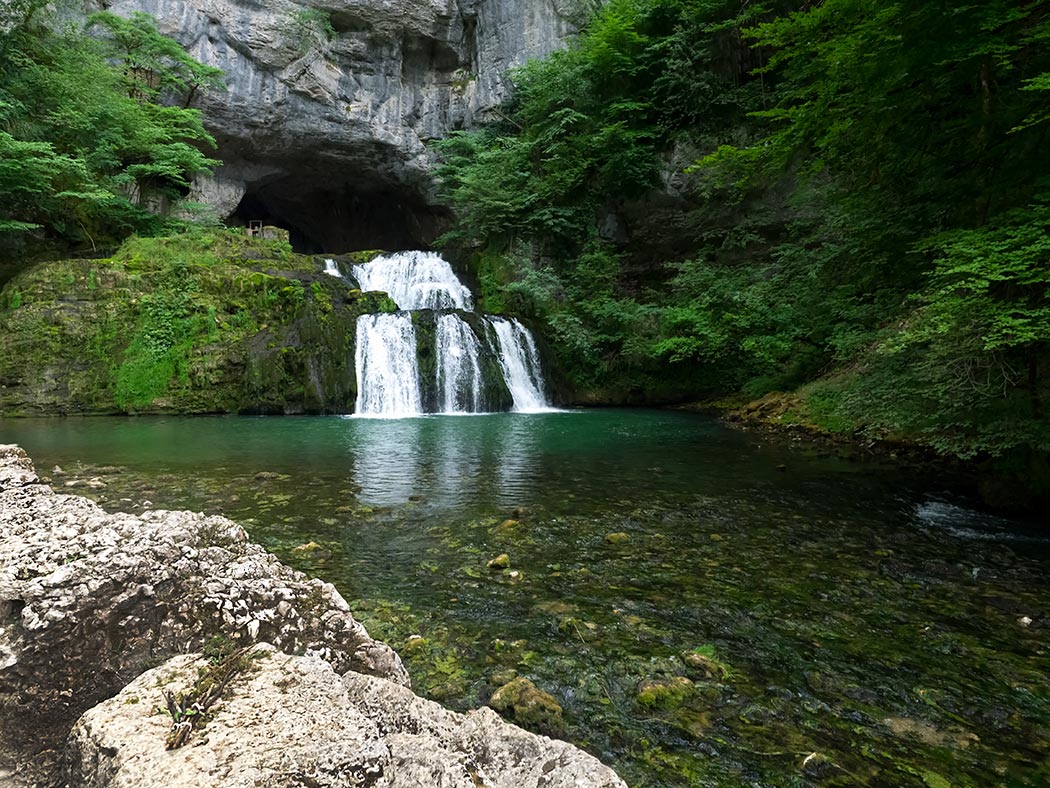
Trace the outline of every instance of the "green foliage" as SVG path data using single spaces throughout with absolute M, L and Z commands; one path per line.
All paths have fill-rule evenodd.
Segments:
M 297 43 L 300 54 L 305 54 L 311 47 L 331 41 L 336 38 L 336 32 L 329 13 L 323 9 L 311 8 L 299 8 L 291 14 L 289 29 L 289 33 L 293 40 Z
M 51 241 L 70 246 L 111 242 L 133 231 L 156 234 L 176 224 L 162 220 L 149 209 L 159 199 L 179 199 L 193 177 L 217 163 L 202 153 L 199 147 L 213 144 L 197 111 L 184 108 L 198 89 L 219 87 L 219 71 L 195 62 L 174 41 L 159 34 L 151 18 L 139 13 L 127 19 L 103 12 L 89 17 L 88 27 L 101 35 L 94 37 L 77 28 L 62 28 L 44 15 L 43 5 L 26 2 L 11 10 L 15 24 L 0 31 L 0 243 L 17 253 L 17 240 Z
M 114 399 L 120 407 L 127 410 L 146 408 L 157 398 L 163 395 L 176 377 L 186 382 L 186 364 L 190 351 L 195 344 L 204 344 L 214 331 L 214 320 L 194 306 L 192 295 L 199 285 L 184 263 L 169 267 L 155 289 L 143 297 L 139 306 L 140 317 L 116 374 Z
M 187 106 L 197 90 L 204 88 L 217 89 L 222 87 L 222 71 L 200 63 L 191 58 L 176 41 L 159 33 L 152 17 L 141 12 L 134 12 L 126 18 L 107 12 L 98 12 L 88 17 L 88 28 L 104 31 L 104 50 L 107 57 L 117 61 L 129 95 L 142 101 L 156 102 L 168 96 L 179 96 Z
M 921 434 L 927 442 L 943 451 L 969 457 L 981 453 L 996 456 L 1021 445 L 1050 452 L 1050 432 L 1043 411 L 1050 346 L 1050 206 L 1040 204 L 1006 213 L 983 228 L 953 231 L 931 238 L 919 247 L 936 259 L 925 289 L 914 297 L 919 306 L 899 329 L 889 333 L 871 357 L 868 374 L 856 383 L 843 408 L 854 420 L 862 417 L 872 431 L 893 434 Z
M 443 241 L 473 255 L 486 302 L 541 321 L 561 364 L 577 387 L 620 400 L 800 389 L 806 418 L 828 430 L 918 440 L 960 457 L 1048 449 L 1045 419 L 1050 332 L 1046 194 L 1050 152 L 1045 143 L 1050 66 L 1050 25 L 1045 2 L 952 5 L 843 0 L 749 3 L 742 0 L 610 0 L 569 50 L 523 67 L 514 75 L 515 95 L 499 124 L 443 142 L 442 181 L 460 219 Z M 662 203 L 646 197 L 666 162 L 694 150 L 697 161 L 675 180 L 676 198 L 666 243 L 645 213 Z M 605 230 L 611 215 L 626 227 L 618 233 Z

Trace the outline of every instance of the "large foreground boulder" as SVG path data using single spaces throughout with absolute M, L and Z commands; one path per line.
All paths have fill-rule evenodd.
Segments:
M 184 692 L 214 666 L 194 655 L 177 657 L 136 679 L 118 695 L 87 712 L 74 727 L 70 740 L 72 783 L 85 788 L 148 788 L 159 785 L 178 785 L 187 788 L 337 787 L 372 786 L 379 788 L 539 788 L 616 788 L 624 785 L 611 770 L 569 744 L 528 733 L 508 723 L 486 707 L 461 716 L 414 695 L 409 689 L 386 680 L 351 672 L 340 678 L 328 663 L 318 658 L 286 656 L 265 644 L 248 652 L 245 669 L 227 684 L 210 720 L 179 749 L 165 749 L 172 719 L 158 708 L 166 692 Z
M 40 482 L 24 452 L 16 446 L 0 446 L 0 769 L 5 749 L 24 763 L 35 762 L 46 770 L 74 720 L 97 703 L 114 695 L 138 674 L 176 654 L 200 650 L 215 638 L 247 643 L 263 639 L 288 652 L 318 656 L 340 674 L 352 669 L 408 684 L 408 677 L 398 656 L 387 646 L 370 638 L 334 587 L 285 566 L 259 546 L 249 542 L 243 528 L 226 518 L 186 512 L 147 512 L 140 516 L 107 513 L 87 498 L 59 494 Z

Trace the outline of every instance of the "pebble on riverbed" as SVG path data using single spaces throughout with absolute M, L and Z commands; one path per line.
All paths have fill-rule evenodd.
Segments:
M 494 529 L 494 533 L 500 535 L 505 535 L 515 530 L 519 525 L 519 521 L 515 519 L 507 519 L 502 522 Z
M 494 571 L 501 571 L 507 569 L 510 565 L 510 559 L 508 553 L 503 553 L 487 562 L 487 568 Z

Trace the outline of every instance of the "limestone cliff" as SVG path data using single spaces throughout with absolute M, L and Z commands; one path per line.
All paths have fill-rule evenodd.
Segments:
M 307 4 L 281 0 L 102 0 L 102 4 L 120 15 L 142 10 L 157 18 L 159 30 L 181 42 L 194 58 L 224 71 L 226 90 L 203 92 L 192 98 L 218 142 L 218 157 L 225 163 L 213 178 L 197 183 L 193 196 L 214 206 L 222 218 L 265 219 L 293 230 L 293 243 L 310 251 L 338 251 L 356 248 L 413 248 L 430 241 L 441 228 L 447 214 L 434 197 L 428 143 L 457 129 L 474 126 L 508 95 L 508 68 L 554 51 L 575 28 L 586 0 L 313 0 Z

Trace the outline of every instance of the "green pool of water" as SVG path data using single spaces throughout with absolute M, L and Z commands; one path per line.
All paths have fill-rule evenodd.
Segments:
M 479 705 L 512 676 L 526 676 L 560 703 L 563 715 L 524 722 L 578 743 L 611 764 L 634 786 L 1037 786 L 1050 784 L 1050 654 L 1047 641 L 1050 601 L 1050 548 L 1035 523 L 1012 522 L 976 512 L 955 480 L 726 429 L 707 417 L 672 412 L 593 411 L 544 414 L 422 418 L 396 421 L 325 418 L 68 419 L 0 421 L 0 442 L 22 443 L 44 473 L 61 465 L 54 484 L 98 498 L 110 509 L 185 508 L 226 513 L 290 564 L 336 583 L 370 631 L 401 651 L 418 691 L 460 710 Z M 507 571 L 489 570 L 486 563 L 505 552 L 511 561 Z M 107 484 L 99 490 L 76 485 L 95 476 Z

